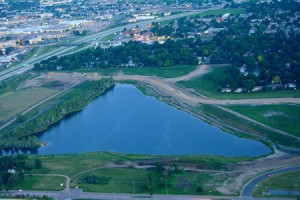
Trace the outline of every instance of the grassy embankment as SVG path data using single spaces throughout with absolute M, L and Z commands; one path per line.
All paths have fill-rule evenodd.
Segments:
M 295 90 L 273 91 L 264 92 L 242 93 L 224 93 L 218 92 L 218 88 L 221 88 L 218 84 L 223 76 L 226 72 L 226 67 L 213 67 L 211 71 L 200 78 L 198 78 L 186 81 L 181 81 L 177 83 L 182 86 L 187 88 L 191 88 L 195 89 L 195 91 L 208 97 L 211 97 L 219 99 L 248 99 L 272 98 L 295 97 L 300 97 L 300 90 Z
M 298 137 L 300 137 L 300 131 L 299 133 L 300 125 L 300 106 L 298 105 L 264 105 L 262 106 L 228 106 L 231 110 L 235 111 L 262 123 L 274 128 L 287 132 L 294 135 Z
M 37 55 L 38 56 L 42 55 L 49 52 L 54 50 L 60 47 L 61 46 L 51 45 L 47 45 L 49 46 L 44 46 L 41 50 Z
M 291 172 L 275 175 L 261 182 L 255 189 L 253 195 L 259 197 L 269 197 L 268 192 L 269 189 L 280 190 L 284 190 L 291 191 L 296 190 L 300 191 L 300 171 L 294 171 L 296 172 Z M 291 194 L 290 196 L 286 196 L 289 197 L 299 197 L 299 195 L 297 196 Z
M 208 116 L 214 119 L 219 122 L 223 123 L 223 125 L 220 125 L 226 128 L 227 124 L 228 125 L 237 129 L 239 129 L 235 131 L 234 132 L 233 130 L 234 134 L 239 135 L 243 137 L 248 137 L 248 136 L 244 134 L 239 132 L 238 130 L 244 131 L 253 134 L 254 137 L 265 138 L 269 139 L 270 140 L 276 144 L 279 144 L 288 147 L 295 148 L 299 148 L 300 144 L 298 140 L 297 139 L 274 132 L 253 123 L 240 118 L 232 114 L 222 110 L 214 106 L 210 105 L 200 105 L 199 107 L 199 111 Z M 267 145 L 271 146 L 270 145 L 269 143 L 265 141 Z
M 109 35 L 108 35 L 102 38 L 101 41 L 102 42 L 106 42 L 113 41 L 115 37 L 115 34 L 111 34 Z
M 23 111 L 39 102 L 44 99 L 52 95 L 57 92 L 57 90 L 49 88 L 39 87 L 41 88 L 29 88 L 17 90 L 17 87 L 21 84 L 28 79 L 34 77 L 30 74 L 26 74 L 22 76 L 20 76 L 9 81 L 7 81 L 7 87 L 1 88 L 0 91 L 0 122 L 3 123 L 13 117 L 17 114 L 22 112 Z
M 148 181 L 147 176 L 151 173 L 153 178 L 152 185 L 154 194 L 166 194 L 166 188 L 170 194 L 208 194 L 210 190 L 212 194 L 220 195 L 220 193 L 216 191 L 216 187 L 220 186 L 228 177 L 220 171 L 194 172 L 182 171 L 178 173 L 170 173 L 162 182 L 161 173 L 158 173 L 155 167 L 151 169 L 119 168 L 99 168 L 104 166 L 111 163 L 120 164 L 131 161 L 149 162 L 154 165 L 158 162 L 165 163 L 170 166 L 177 165 L 180 170 L 184 166 L 194 167 L 201 169 L 222 170 L 230 170 L 226 164 L 253 159 L 245 157 L 230 157 L 207 155 L 175 156 L 152 156 L 146 155 L 126 154 L 107 152 L 94 152 L 89 153 L 65 155 L 31 156 L 28 161 L 28 165 L 34 165 L 34 161 L 36 157 L 42 160 L 43 169 L 34 169 L 29 173 L 38 174 L 62 174 L 71 177 L 80 172 L 97 168 L 95 171 L 88 172 L 74 178 L 71 183 L 71 187 L 79 186 L 80 188 L 85 189 L 89 192 L 102 192 L 133 193 L 133 181 L 135 185 L 135 193 L 142 193 L 149 194 Z M 108 183 L 103 185 L 99 184 L 84 184 L 83 179 L 88 175 L 99 177 L 104 177 L 109 179 Z M 43 186 L 38 187 L 42 182 L 42 177 L 34 176 L 36 183 L 36 189 L 43 189 Z M 24 184 L 19 186 L 22 189 L 29 185 L 30 180 L 25 179 Z M 57 182 L 53 182 L 47 187 L 52 188 L 57 188 Z M 201 185 L 203 192 L 199 189 Z

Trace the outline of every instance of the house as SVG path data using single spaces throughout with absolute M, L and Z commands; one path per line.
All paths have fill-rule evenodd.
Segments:
M 224 93 L 230 93 L 231 92 L 231 88 L 222 88 L 221 92 Z
M 296 84 L 294 83 L 289 83 L 285 85 L 285 88 L 291 89 L 295 89 L 296 91 L 297 87 L 296 89 Z
M 248 74 L 248 71 L 245 64 L 244 65 L 240 67 L 240 73 L 241 73 L 245 76 L 249 75 Z
M 12 174 L 16 174 L 16 170 L 14 169 L 8 169 L 8 173 Z
M 257 86 L 253 88 L 252 91 L 253 92 L 255 92 L 262 91 L 263 87 L 264 86 Z
M 243 88 L 237 88 L 235 91 L 235 93 L 242 93 L 243 92 Z

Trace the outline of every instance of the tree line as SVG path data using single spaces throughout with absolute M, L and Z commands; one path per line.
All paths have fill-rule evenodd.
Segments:
M 64 70 L 71 70 L 83 68 L 94 68 L 98 69 L 102 68 L 119 67 L 127 65 L 130 61 L 136 65 L 134 66 L 157 67 L 169 67 L 180 64 L 192 65 L 198 63 L 197 56 L 201 56 L 205 47 L 209 46 L 208 51 L 212 48 L 213 44 L 209 44 L 200 40 L 194 41 L 193 39 L 177 40 L 167 40 L 163 45 L 156 42 L 152 45 L 131 41 L 120 46 L 103 49 L 99 47 L 95 49 L 91 48 L 74 54 L 58 58 L 54 56 L 46 60 L 42 60 L 41 62 L 34 65 L 34 70 L 55 70 L 59 69 Z
M 114 81 L 110 78 L 108 78 L 95 81 L 88 81 L 76 87 L 73 91 L 66 95 L 65 100 L 59 104 L 54 106 L 49 110 L 44 113 L 38 117 L 23 125 L 14 129 L 13 131 L 2 134 L 0 142 L 0 150 L 10 151 L 27 150 L 31 150 L 39 148 L 40 146 L 35 136 L 35 134 L 39 133 L 47 129 L 51 125 L 57 122 L 70 113 L 78 111 L 84 108 L 92 99 L 101 94 L 114 85 Z

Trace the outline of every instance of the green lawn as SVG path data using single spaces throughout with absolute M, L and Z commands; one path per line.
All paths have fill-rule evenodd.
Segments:
M 27 88 L 29 89 L 25 89 L 16 91 L 10 91 L 5 93 L 1 93 L 0 98 L 0 121 L 4 122 L 5 121 L 13 117 L 17 114 L 38 103 L 42 100 L 48 97 L 57 92 L 57 90 L 46 88 Z
M 92 72 L 97 72 L 101 74 L 101 75 L 108 76 L 116 74 L 120 72 L 121 70 L 124 74 L 129 75 L 135 75 L 152 76 L 156 76 L 164 78 L 171 78 L 183 76 L 196 69 L 196 66 L 184 65 L 175 65 L 177 66 L 158 68 L 160 67 L 153 67 L 133 68 L 120 68 L 116 69 L 116 68 L 96 69 L 80 69 L 75 71 L 80 72 L 87 72 L 85 73 Z
M 251 118 L 262 123 L 274 128 L 276 128 L 280 130 L 285 131 L 296 136 L 300 137 L 300 122 L 299 124 L 300 118 L 300 106 L 298 105 L 264 105 L 262 106 L 228 106 L 231 110 L 235 111 Z
M 65 189 L 66 180 L 64 177 L 56 176 L 28 176 L 27 174 L 24 178 L 24 182 L 20 185 L 14 188 L 14 189 L 19 190 L 19 189 L 26 190 L 42 190 L 59 191 Z M 63 186 L 59 186 L 62 182 Z
M 60 47 L 61 46 L 51 45 L 47 45 L 49 46 L 44 46 L 37 56 L 39 56 L 54 50 Z
M 274 91 L 263 92 L 251 93 L 238 93 L 240 94 L 224 93 L 218 92 L 218 88 L 220 88 L 219 84 L 218 84 L 226 72 L 226 67 L 213 67 L 212 71 L 199 78 L 193 79 L 188 81 L 184 81 L 176 82 L 180 85 L 187 88 L 191 88 L 195 89 L 196 92 L 204 95 L 208 97 L 211 97 L 221 99 L 245 99 L 268 98 L 272 98 L 293 97 L 300 97 L 300 90 L 296 90 Z
M 268 189 L 273 189 L 292 190 L 296 190 L 300 191 L 300 171 L 294 171 L 296 172 L 291 172 L 275 175 L 267 179 L 262 182 L 255 188 L 254 192 L 254 196 L 267 196 L 266 194 Z
M 156 76 L 166 78 L 172 78 L 182 76 L 196 69 L 196 67 L 195 66 L 185 65 L 175 65 L 177 66 L 167 67 L 161 67 L 163 68 L 156 67 L 152 67 L 134 68 L 130 68 L 122 69 L 123 73 L 129 75 L 135 75 Z
M 31 173 L 38 174 L 43 173 L 59 174 L 63 174 L 69 176 L 73 176 L 79 172 L 103 166 L 109 163 L 118 163 L 126 161 L 148 160 L 160 158 L 162 161 L 169 158 L 169 163 L 173 164 L 177 163 L 179 166 L 183 164 L 190 166 L 198 167 L 204 169 L 214 169 L 218 170 L 222 169 L 227 170 L 226 164 L 233 163 L 254 159 L 247 157 L 231 157 L 208 155 L 200 155 L 178 156 L 155 156 L 147 155 L 131 154 L 127 154 L 108 152 L 93 152 L 89 153 L 76 154 L 64 155 L 59 155 L 31 156 L 28 164 L 33 167 L 36 157 L 42 160 L 43 165 L 43 169 L 34 169 Z
M 33 173 L 37 174 L 41 173 L 62 174 L 69 176 L 73 176 L 79 172 L 99 167 L 104 165 L 108 163 L 120 161 L 131 160 L 135 160 L 147 158 L 151 158 L 151 156 L 147 156 L 130 154 L 125 154 L 106 152 L 94 152 L 90 153 L 76 154 L 64 155 L 42 156 L 38 156 L 42 161 L 43 165 L 43 169 L 39 170 L 34 169 Z M 35 156 L 29 160 L 31 166 L 34 164 Z M 76 163 L 76 165 L 73 164 Z
M 113 41 L 115 37 L 115 34 L 112 34 L 108 35 L 102 38 L 101 41 L 104 42 Z
M 270 131 L 262 127 L 251 122 L 249 122 L 234 115 L 211 105 L 201 105 L 199 108 L 200 111 L 209 116 L 219 121 L 236 128 L 240 130 L 248 132 L 258 136 L 266 137 L 277 144 L 299 148 L 300 146 L 300 142 L 297 140 L 288 136 L 282 135 L 278 133 Z M 247 136 L 248 135 L 243 134 L 243 136 Z
M 89 192 L 119 193 L 128 193 L 149 194 L 147 174 L 152 174 L 153 179 L 152 184 L 154 194 L 167 194 L 165 193 L 174 194 L 208 194 L 208 191 L 214 191 L 210 194 L 221 194 L 215 191 L 216 187 L 223 181 L 227 178 L 225 175 L 214 176 L 208 173 L 195 173 L 181 172 L 183 173 L 169 175 L 165 182 L 161 178 L 161 174 L 153 170 L 145 170 L 139 169 L 121 168 L 123 169 L 115 168 L 110 169 L 101 169 L 81 175 L 75 178 L 72 182 L 72 187 L 79 187 Z M 86 184 L 82 181 L 87 175 L 99 177 L 104 177 L 109 179 L 108 183 L 104 185 L 98 184 Z M 203 189 L 203 192 L 197 192 L 197 188 L 199 191 L 200 185 Z

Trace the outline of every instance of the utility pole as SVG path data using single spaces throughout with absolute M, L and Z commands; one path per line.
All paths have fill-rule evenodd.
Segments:
M 166 183 L 165 182 L 166 191 L 166 195 L 168 195 L 168 188 Z
M 135 184 L 133 180 L 133 194 L 135 194 Z
M 0 181 L 2 185 L 2 187 L 1 191 L 5 190 L 4 189 L 3 184 L 3 180 L 1 176 L 0 177 Z

